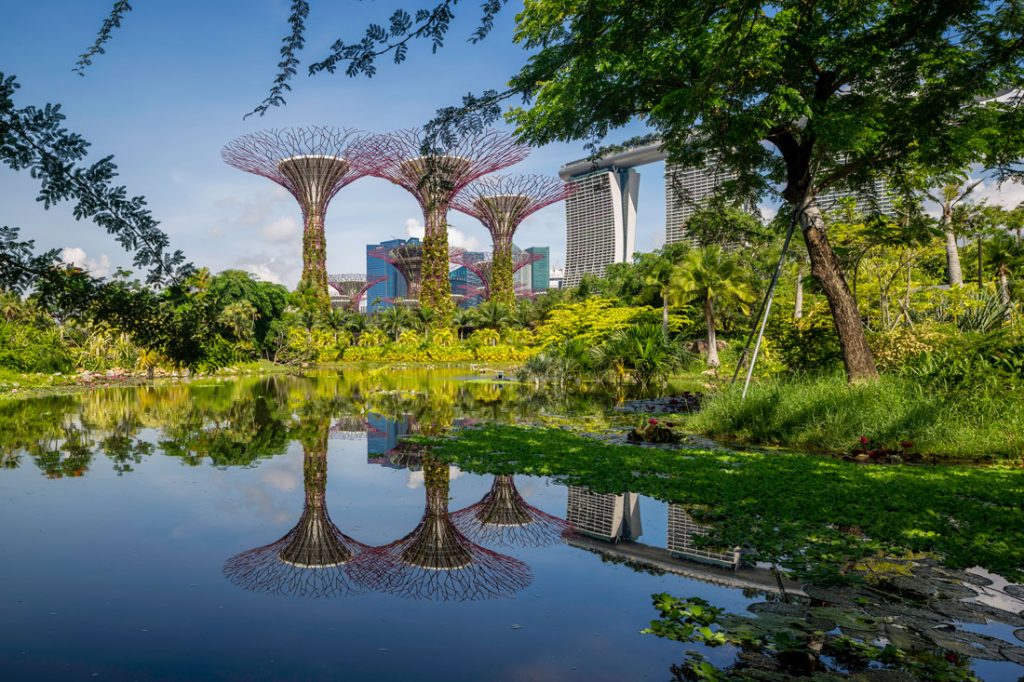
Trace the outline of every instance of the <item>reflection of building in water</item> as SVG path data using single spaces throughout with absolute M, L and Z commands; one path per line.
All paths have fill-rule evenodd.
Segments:
M 668 548 L 656 547 L 634 541 L 641 535 L 639 497 L 636 493 L 598 494 L 578 486 L 568 486 L 568 519 L 575 532 L 565 536 L 568 546 L 601 555 L 603 560 L 627 565 L 636 570 L 667 572 L 693 579 L 739 589 L 753 589 L 762 592 L 781 592 L 779 578 L 769 570 L 742 565 L 740 551 L 726 552 L 695 547 L 693 538 L 706 532 L 706 528 L 695 522 L 680 505 L 668 504 Z M 804 595 L 798 583 L 783 578 L 782 583 L 786 593 Z
M 375 463 L 379 463 L 386 465 L 383 458 L 378 462 L 374 455 L 386 455 L 395 449 L 400 439 L 410 433 L 411 419 L 409 415 L 402 415 L 394 419 L 371 413 L 368 417 L 368 423 L 373 430 L 368 437 L 368 454 L 373 458 Z
M 616 542 L 622 540 L 631 541 L 643 535 L 639 504 L 639 497 L 636 493 L 610 494 L 598 494 L 580 486 L 568 486 L 567 520 L 576 532 L 600 539 Z
M 488 493 L 477 503 L 452 514 L 452 519 L 458 529 L 477 542 L 502 546 L 542 546 L 556 543 L 572 530 L 571 526 L 564 520 L 546 513 L 528 504 L 518 492 L 512 475 L 496 475 Z
M 337 440 L 366 440 L 375 429 L 365 420 L 360 416 L 341 416 L 330 426 L 330 438 Z
M 714 564 L 734 567 L 740 564 L 741 555 L 738 547 L 727 551 L 720 549 L 694 546 L 694 538 L 706 534 L 707 527 L 697 523 L 681 504 L 668 504 L 668 512 L 667 549 L 673 554 L 681 557 Z
M 224 563 L 224 574 L 233 584 L 255 592 L 311 597 L 334 597 L 360 591 L 359 581 L 354 577 L 354 569 L 367 554 L 365 546 L 342 533 L 330 519 L 325 503 L 328 430 L 325 423 L 323 431 L 304 445 L 304 473 L 305 503 L 302 516 L 294 528 L 276 542 L 238 554 Z
M 492 551 L 473 543 L 454 526 L 448 511 L 449 483 L 448 465 L 426 456 L 423 461 L 426 507 L 421 521 L 410 534 L 388 545 L 372 550 L 373 561 L 360 565 L 360 579 L 375 589 L 407 598 L 467 601 L 512 595 L 528 585 L 532 578 L 528 567 L 521 561 Z

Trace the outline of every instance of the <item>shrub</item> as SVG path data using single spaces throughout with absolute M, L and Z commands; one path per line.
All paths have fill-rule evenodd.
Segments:
M 545 348 L 572 339 L 581 339 L 592 347 L 607 339 L 614 332 L 640 322 L 659 322 L 661 317 L 661 311 L 647 306 L 627 307 L 616 307 L 615 302 L 607 298 L 593 297 L 579 302 L 559 304 L 551 310 L 544 321 L 536 330 L 536 340 L 538 345 Z
M 801 319 L 796 319 L 786 316 L 774 316 L 770 319 L 768 336 L 780 361 L 790 369 L 799 371 L 818 370 L 829 368 L 838 364 L 842 357 L 838 337 L 826 303 L 818 303 L 809 309 Z

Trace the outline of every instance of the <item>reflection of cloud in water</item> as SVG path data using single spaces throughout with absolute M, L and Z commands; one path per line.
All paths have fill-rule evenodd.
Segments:
M 272 468 L 262 473 L 261 478 L 265 483 L 274 488 L 281 491 L 289 492 L 298 488 L 299 480 L 295 473 L 289 469 L 277 468 Z
M 409 470 L 406 485 L 407 489 L 418 489 L 423 487 L 424 479 L 424 475 L 422 470 L 415 471 Z M 463 475 L 463 472 L 454 466 L 448 466 L 448 479 L 451 481 L 456 479 Z

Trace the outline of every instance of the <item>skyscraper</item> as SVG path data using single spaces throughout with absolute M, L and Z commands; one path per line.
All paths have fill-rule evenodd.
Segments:
M 527 266 L 523 269 L 529 271 L 529 279 L 528 286 L 534 292 L 538 292 L 547 291 L 549 287 L 550 275 L 550 247 L 529 247 L 524 250 L 528 253 L 539 255 L 540 259 Z
M 567 244 L 564 286 L 576 286 L 584 274 L 603 276 L 606 266 L 613 263 L 626 262 L 631 259 L 635 244 L 636 217 L 639 182 L 639 174 L 631 168 L 614 168 L 571 178 L 569 182 L 574 186 L 574 192 L 566 199 Z
M 817 205 L 822 212 L 836 210 L 842 200 L 851 198 L 855 200 L 856 212 L 866 215 L 873 215 L 878 214 L 892 217 L 896 215 L 896 210 L 894 206 L 887 181 L 882 178 L 877 178 L 867 187 L 859 190 L 849 189 L 830 189 L 820 193 L 817 197 Z
M 713 196 L 722 183 L 736 177 L 734 173 L 718 170 L 710 160 L 701 167 L 684 167 L 679 165 L 666 163 L 665 174 L 666 219 L 665 230 L 665 244 L 687 241 L 685 226 L 687 221 L 701 206 L 708 199 Z
M 391 301 L 406 297 L 406 284 L 404 278 L 395 267 L 372 254 L 379 254 L 381 250 L 388 251 L 404 245 L 408 242 L 402 239 L 393 239 L 366 246 L 367 260 L 366 258 L 367 278 L 372 279 L 385 275 L 385 280 L 374 285 L 368 290 L 366 298 L 367 303 L 366 312 L 371 313 L 381 311 L 393 306 Z

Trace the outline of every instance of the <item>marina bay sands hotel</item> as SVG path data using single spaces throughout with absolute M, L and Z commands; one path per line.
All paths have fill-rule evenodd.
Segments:
M 638 166 L 666 160 L 668 155 L 662 150 L 660 139 L 597 159 L 585 159 L 564 164 L 559 171 L 560 177 L 575 186 L 575 191 L 566 201 L 567 236 L 564 287 L 576 286 L 584 274 L 603 275 L 608 264 L 631 261 L 635 248 L 636 224 L 639 180 Z M 664 178 L 666 198 L 665 244 L 687 240 L 685 226 L 688 219 L 722 183 L 734 176 L 709 166 L 691 169 L 667 163 Z M 826 207 L 839 198 L 851 196 L 857 200 L 858 210 L 892 214 L 893 207 L 885 189 L 884 180 L 878 180 L 868 195 L 840 191 L 824 193 L 818 198 Z

